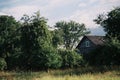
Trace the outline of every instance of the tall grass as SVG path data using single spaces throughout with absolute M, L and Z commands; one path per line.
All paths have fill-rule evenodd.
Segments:
M 34 72 L 14 72 L 16 71 L 8 72 L 0 72 L 0 80 L 120 80 L 120 69 L 119 67 L 111 68 L 99 68 L 93 67 L 90 67 L 86 68 L 72 69 L 56 70 L 49 70 L 49 73 L 44 71 Z

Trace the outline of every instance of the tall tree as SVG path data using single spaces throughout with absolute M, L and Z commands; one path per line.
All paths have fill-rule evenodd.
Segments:
M 97 17 L 98 18 L 94 20 L 96 23 L 101 25 L 104 29 L 106 33 L 106 35 L 111 35 L 109 36 L 116 37 L 117 36 L 120 41 L 120 7 L 118 7 L 114 9 L 109 12 L 107 13 L 109 14 L 104 15 L 106 14 L 101 14 Z
M 0 16 L 0 56 L 3 57 L 8 57 L 10 53 L 14 53 L 11 51 L 14 49 L 15 43 L 14 45 L 15 41 L 16 31 L 19 26 L 17 21 L 11 16 Z
M 24 61 L 23 67 L 27 68 L 38 69 L 48 68 L 53 66 L 54 68 L 57 64 L 59 60 L 60 62 L 59 57 L 56 53 L 52 47 L 51 41 L 52 41 L 50 32 L 47 28 L 47 22 L 45 18 L 40 16 L 40 14 L 41 13 L 37 12 L 32 17 L 26 16 L 28 15 L 23 16 L 22 20 L 24 21 L 23 25 L 20 30 L 21 30 L 21 45 L 23 54 L 21 56 L 22 61 Z
M 15 58 L 18 54 L 18 50 L 19 50 L 17 46 L 19 37 L 17 34 L 17 30 L 19 27 L 19 23 L 13 18 L 15 17 L 9 16 L 0 16 L 0 57 L 5 58 L 1 60 L 5 60 L 7 64 L 7 69 L 14 64 L 11 64 L 17 62 L 15 61 L 16 60 L 12 61 L 13 57 L 15 59 Z
M 63 40 L 63 45 L 64 45 L 66 49 L 73 49 L 74 45 L 78 42 L 80 37 L 84 35 L 89 33 L 90 32 L 86 29 L 84 24 L 80 24 L 74 21 L 67 22 L 63 21 L 59 22 L 58 21 L 55 25 L 55 28 L 57 28 L 56 31 L 58 33 L 60 33 L 60 35 Z

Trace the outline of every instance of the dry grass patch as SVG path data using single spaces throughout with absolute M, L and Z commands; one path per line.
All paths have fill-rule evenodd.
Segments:
M 104 71 L 100 71 L 93 68 L 85 69 L 87 68 L 83 69 L 85 68 L 81 69 L 73 69 L 57 70 L 49 70 L 49 73 L 45 72 L 46 71 L 32 72 L 0 72 L 0 80 L 120 80 L 120 70 L 118 68 L 113 70 L 108 70 L 108 69 Z M 95 70 L 97 71 L 92 71 Z

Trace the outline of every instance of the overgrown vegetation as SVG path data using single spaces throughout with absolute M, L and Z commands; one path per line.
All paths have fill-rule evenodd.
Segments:
M 109 39 L 109 41 L 106 41 L 105 45 L 99 47 L 95 50 L 88 54 L 84 55 L 85 57 L 84 58 L 86 59 L 86 63 L 87 62 L 91 65 L 92 65 L 96 66 L 94 65 L 99 66 L 107 66 L 120 65 L 120 58 L 119 60 L 120 56 L 120 44 L 119 40 L 116 39 L 118 38 L 113 38 Z
M 104 45 L 99 47 L 95 50 L 92 52 L 88 54 L 84 55 L 87 63 L 91 64 L 89 65 L 99 66 L 108 65 L 106 66 L 120 65 L 120 30 L 119 32 L 120 28 L 120 7 L 119 7 L 115 8 L 116 9 L 110 11 L 110 12 L 107 13 L 109 14 L 103 15 L 103 14 L 98 16 L 98 18 L 94 20 L 96 23 L 101 25 L 104 29 L 106 33 L 106 38 L 105 43 Z
M 72 44 L 77 41 L 80 36 L 85 35 L 87 31 L 84 25 L 85 24 L 80 24 L 72 21 L 67 24 L 67 28 L 65 27 L 66 25 L 65 23 L 61 30 L 64 33 L 58 32 L 59 30 L 57 29 L 53 31 L 49 31 L 48 28 L 47 21 L 48 20 L 43 17 L 41 17 L 39 11 L 32 16 L 25 15 L 20 19 L 22 20 L 18 22 L 11 16 L 0 16 L 0 32 L 1 30 L 0 37 L 0 69 L 3 70 L 5 69 L 10 70 L 44 70 L 60 68 L 68 67 L 69 68 L 73 68 L 75 65 L 77 68 L 82 61 L 82 56 L 78 54 L 73 50 L 68 50 L 67 46 L 66 49 L 65 49 L 62 54 L 58 46 L 65 45 L 65 46 L 71 44 L 65 41 L 70 39 L 70 40 L 74 42 Z M 66 34 L 65 30 L 70 34 L 71 32 L 72 36 L 69 35 L 66 40 L 65 36 L 67 33 Z M 78 35 L 75 36 L 75 33 L 76 34 Z M 75 27 L 70 27 L 73 26 Z M 71 49 L 73 48 L 68 48 Z
M 111 66 L 120 65 L 120 41 L 119 36 L 120 38 L 119 29 L 119 21 L 120 9 L 118 8 L 117 8 L 108 13 L 108 18 L 102 19 L 104 18 L 98 17 L 95 21 L 103 27 L 107 33 L 106 44 L 98 48 L 94 51 L 83 56 L 77 53 L 77 51 L 73 49 L 73 48 L 77 42 L 78 43 L 80 37 L 85 35 L 89 33 L 90 32 L 86 29 L 84 24 L 80 24 L 73 21 L 68 22 L 62 21 L 56 23 L 54 27 L 56 29 L 52 31 L 48 30 L 47 19 L 41 16 L 39 12 L 37 12 L 32 16 L 25 15 L 20 19 L 22 20 L 18 22 L 11 16 L 0 16 L 0 70 L 5 70 L 26 71 L 33 71 L 46 70 L 49 72 L 50 69 L 56 69 L 77 68 L 82 66 L 87 67 L 90 65 L 99 67 L 108 66 L 111 68 Z M 31 73 L 32 72 L 28 73 L 22 73 L 25 75 L 21 75 L 21 73 L 13 73 L 13 78 L 17 79 L 18 78 L 22 79 L 26 77 L 27 76 L 28 78 L 27 80 L 31 79 L 33 75 L 37 79 L 42 79 L 40 74 L 37 77 L 36 73 Z M 81 78 L 81 74 L 84 73 L 85 69 L 83 69 L 83 72 L 78 72 L 80 76 L 75 76 L 77 75 L 77 71 L 76 70 L 72 72 L 66 76 L 62 78 L 63 80 L 66 79 L 67 76 L 73 78 L 73 76 L 77 77 L 78 78 L 76 79 Z M 92 71 L 88 70 L 89 73 L 83 75 L 94 76 L 93 74 L 91 75 Z M 116 76 L 114 77 L 116 78 L 112 78 L 117 80 L 120 77 Z M 52 77 L 56 79 L 57 79 L 53 74 L 52 72 Z M 66 74 L 66 72 L 61 72 L 62 74 Z M 31 77 L 30 77 L 26 75 L 30 74 Z M 110 79 L 110 75 L 109 74 L 108 79 Z M 44 72 L 46 76 L 47 75 L 49 74 L 49 73 L 47 74 Z M 99 73 L 104 77 L 106 77 L 101 74 L 101 72 Z M 111 37 L 107 36 L 109 35 L 113 36 Z M 100 67 L 100 71 L 103 71 L 102 70 Z M 113 75 L 111 71 L 110 74 L 112 74 Z M 50 74 L 50 78 L 51 76 L 51 72 Z M 19 77 L 19 76 L 19 75 L 23 77 Z M 115 26 L 113 24 L 114 22 Z M 115 74 L 117 74 L 116 71 Z M 11 78 L 11 73 L 10 76 Z
M 4 58 L 0 58 L 0 70 L 4 70 L 6 68 L 4 67 L 8 67 L 7 66 L 6 62 Z
M 120 78 L 120 68 L 118 67 L 113 67 L 109 68 L 105 67 L 102 68 L 98 67 L 88 67 L 84 68 L 72 69 L 56 70 L 49 70 L 49 73 L 45 72 L 46 71 L 34 72 L 0 72 L 0 80 L 97 80 L 95 79 L 100 80 L 119 80 Z
M 62 62 L 62 68 L 69 68 L 80 67 L 82 65 L 83 61 L 82 56 L 74 51 L 68 50 L 59 50 L 59 55 L 60 53 L 62 60 L 61 58 Z

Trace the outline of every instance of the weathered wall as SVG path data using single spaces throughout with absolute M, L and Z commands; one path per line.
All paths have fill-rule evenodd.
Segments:
M 83 39 L 81 43 L 78 47 L 78 48 L 80 51 L 80 53 L 85 54 L 83 53 L 88 53 L 95 49 L 96 47 L 96 45 L 92 43 L 89 39 L 85 38 L 84 37 L 84 41 Z M 89 45 L 91 46 L 87 47 L 86 46 L 86 41 L 89 41 Z

